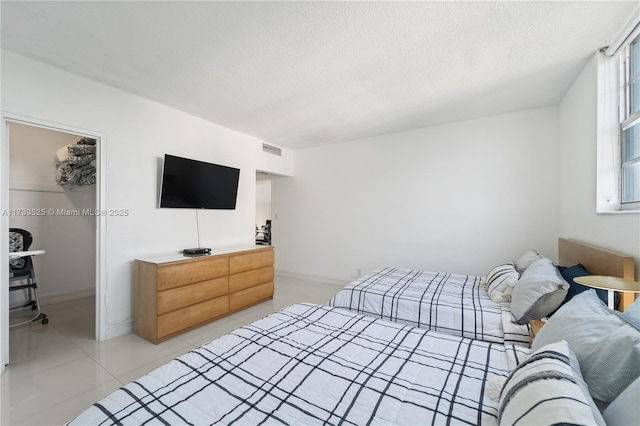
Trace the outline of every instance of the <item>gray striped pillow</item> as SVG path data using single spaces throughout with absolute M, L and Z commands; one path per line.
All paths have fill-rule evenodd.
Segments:
M 604 419 L 595 404 L 582 377 L 577 359 L 565 341 L 559 341 L 540 348 L 514 370 L 507 379 L 501 392 L 498 419 L 499 425 L 527 425 L 560 424 L 605 425 Z
M 495 302 L 510 301 L 512 290 L 519 278 L 519 274 L 517 271 L 513 262 L 510 262 L 494 267 L 488 274 L 486 278 L 487 291 L 490 298 Z

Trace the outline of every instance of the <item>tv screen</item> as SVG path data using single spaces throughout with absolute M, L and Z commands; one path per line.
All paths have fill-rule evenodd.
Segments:
M 240 169 L 165 154 L 160 197 L 160 207 L 167 208 L 227 209 L 235 209 Z

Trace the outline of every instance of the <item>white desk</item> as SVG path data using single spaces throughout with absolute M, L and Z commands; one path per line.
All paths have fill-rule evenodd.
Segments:
M 44 250 L 28 250 L 30 251 L 10 252 L 9 253 L 9 260 L 22 258 L 23 257 L 45 254 L 47 252 Z M 14 277 L 13 272 L 9 271 L 9 277 L 12 278 Z
M 15 259 L 28 256 L 32 256 L 44 254 L 47 252 L 44 250 L 28 250 L 30 251 L 10 252 L 9 255 L 9 259 Z
M 9 325 L 9 329 L 15 327 L 35 321 L 40 320 L 43 324 L 47 324 L 49 321 L 46 314 L 41 312 L 37 291 L 37 287 L 32 275 L 18 276 L 15 280 L 25 280 L 26 284 L 14 286 L 13 290 L 19 290 L 28 289 L 28 303 L 22 306 L 9 307 L 9 311 L 13 311 L 27 309 L 31 306 L 31 309 L 36 309 L 35 316 L 31 318 Z M 9 252 L 9 260 L 15 260 L 23 257 L 41 255 L 47 252 L 44 250 L 28 250 L 30 251 Z M 14 278 L 14 274 L 9 270 L 9 279 Z M 32 290 L 35 300 L 31 299 L 32 295 Z

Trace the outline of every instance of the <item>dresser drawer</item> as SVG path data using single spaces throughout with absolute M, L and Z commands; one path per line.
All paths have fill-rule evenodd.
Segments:
M 157 292 L 171 288 L 182 286 L 186 284 L 208 280 L 228 275 L 228 256 L 216 256 L 209 258 L 187 261 L 171 264 L 162 265 L 158 267 L 157 278 Z
M 272 265 L 274 264 L 274 253 L 273 249 L 266 249 L 255 252 L 231 255 L 229 261 L 229 273 L 233 274 Z
M 235 274 L 229 276 L 229 292 L 234 292 L 248 288 L 260 284 L 266 283 L 274 280 L 274 266 L 268 266 L 261 268 L 247 271 Z
M 229 308 L 228 300 L 228 296 L 223 296 L 217 298 L 158 316 L 157 335 L 159 339 L 174 333 L 183 331 L 191 327 L 198 325 L 228 312 Z
M 254 304 L 257 302 L 273 297 L 274 291 L 274 282 L 270 282 L 262 284 L 256 286 L 229 294 L 229 310 L 232 311 Z
M 197 283 L 174 288 L 159 292 L 157 296 L 157 311 L 158 315 L 162 314 L 191 305 L 207 300 L 226 295 L 228 292 L 228 279 L 226 276 Z

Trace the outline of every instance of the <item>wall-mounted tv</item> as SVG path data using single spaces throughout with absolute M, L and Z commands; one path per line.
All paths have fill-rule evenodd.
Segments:
M 165 208 L 225 209 L 235 209 L 240 170 L 236 168 L 165 154 L 160 195 L 160 207 Z

